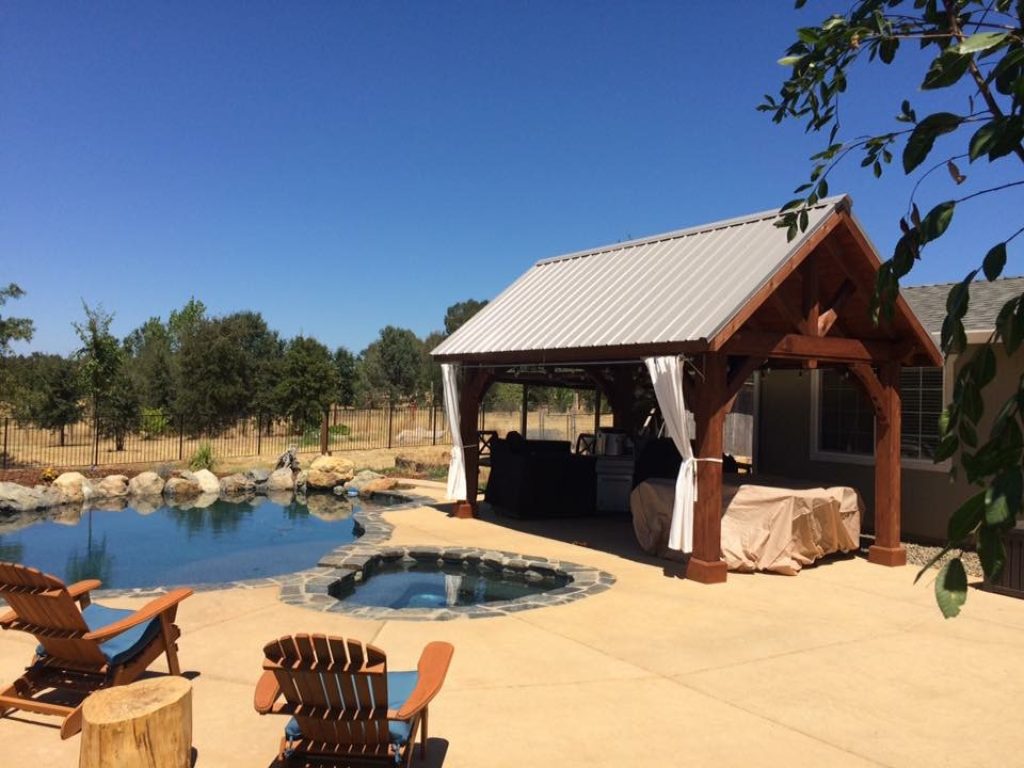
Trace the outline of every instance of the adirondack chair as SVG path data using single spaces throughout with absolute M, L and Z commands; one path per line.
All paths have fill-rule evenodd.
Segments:
M 98 580 L 82 581 L 69 586 L 52 576 L 19 564 L 0 562 L 0 595 L 11 609 L 0 616 L 0 628 L 27 632 L 35 636 L 39 643 L 32 661 L 22 676 L 0 692 L 0 718 L 13 710 L 24 710 L 46 715 L 62 716 L 61 737 L 67 739 L 81 730 L 81 707 L 86 695 L 98 689 L 133 682 L 161 653 L 166 653 L 170 674 L 180 675 L 176 644 L 181 632 L 174 622 L 178 604 L 193 593 L 190 589 L 173 590 L 135 611 L 110 608 L 91 602 L 89 593 L 102 585 Z
M 429 704 L 443 684 L 454 649 L 451 644 L 433 641 L 424 648 L 416 671 L 388 672 L 385 654 L 374 646 L 343 638 L 302 634 L 280 638 L 264 646 L 264 672 L 257 685 L 254 704 L 259 714 L 289 714 L 293 719 L 286 726 L 279 757 L 290 766 L 345 764 L 353 758 L 410 767 L 417 730 L 421 731 L 420 756 L 425 756 Z

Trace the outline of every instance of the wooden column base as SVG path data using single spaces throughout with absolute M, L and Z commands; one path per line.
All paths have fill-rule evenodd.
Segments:
M 868 558 L 869 562 L 881 565 L 893 567 L 906 565 L 907 561 L 906 549 L 901 545 L 894 547 L 886 547 L 878 545 L 871 545 L 868 551 Z
M 695 557 L 691 557 L 688 562 L 686 572 L 686 578 L 705 584 L 725 583 L 727 579 L 727 567 L 725 562 L 720 560 L 714 561 L 707 561 L 699 559 Z
M 453 508 L 453 516 L 457 518 L 468 519 L 476 517 L 477 504 L 466 501 L 457 501 Z

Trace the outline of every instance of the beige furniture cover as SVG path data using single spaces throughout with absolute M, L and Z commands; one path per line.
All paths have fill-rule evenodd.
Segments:
M 828 554 L 856 550 L 859 544 L 862 503 L 856 491 L 850 487 L 802 488 L 783 487 L 780 480 L 778 486 L 723 483 L 722 554 L 730 570 L 749 571 L 759 570 L 794 575 L 804 566 Z M 680 559 L 681 554 L 666 548 L 674 489 L 672 480 L 651 479 L 640 484 L 631 494 L 631 507 L 635 534 L 642 548 L 647 552 L 672 559 Z M 767 481 L 759 476 L 759 482 Z

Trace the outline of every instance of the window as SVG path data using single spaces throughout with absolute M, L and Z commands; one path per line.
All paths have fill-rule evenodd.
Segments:
M 870 461 L 874 453 L 874 412 L 870 401 L 856 380 L 847 371 L 826 369 L 817 372 L 814 405 L 814 453 L 830 454 L 826 458 L 847 457 L 856 462 Z M 902 407 L 901 454 L 904 459 L 921 461 L 930 464 L 939 443 L 938 420 L 944 406 L 944 373 L 942 368 L 913 367 L 901 369 L 900 383 Z
M 943 370 L 939 368 L 902 368 L 900 382 L 902 401 L 902 426 L 901 455 L 906 458 L 932 460 L 939 443 L 938 419 L 944 407 L 943 386 Z

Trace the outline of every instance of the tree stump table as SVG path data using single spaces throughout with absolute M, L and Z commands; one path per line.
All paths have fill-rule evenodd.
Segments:
M 192 718 L 191 706 L 192 688 L 190 682 L 180 676 L 167 676 L 139 681 L 131 684 L 104 689 L 89 696 L 84 704 L 79 768 L 189 768 L 191 760 Z

